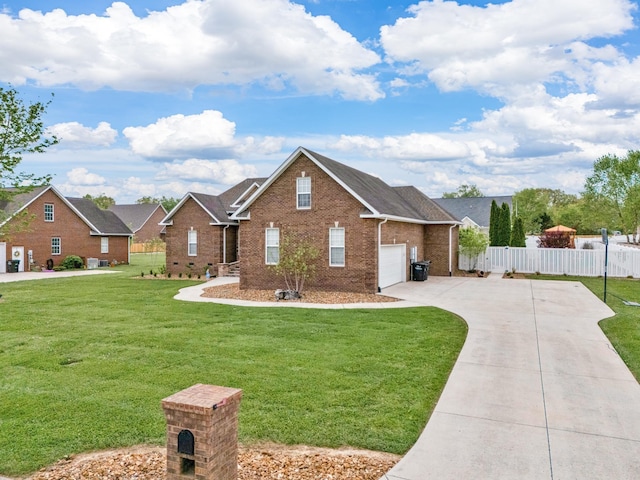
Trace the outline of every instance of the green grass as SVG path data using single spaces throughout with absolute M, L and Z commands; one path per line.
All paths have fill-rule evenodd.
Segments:
M 72 453 L 144 443 L 165 444 L 165 423 L 160 400 L 198 382 L 241 388 L 244 392 L 240 413 L 240 441 L 246 443 L 265 441 L 335 447 L 346 445 L 403 454 L 416 440 L 434 407 L 466 336 L 466 326 L 460 318 L 436 308 L 345 310 L 245 308 L 204 303 L 180 302 L 172 299 L 177 289 L 197 282 L 130 279 L 153 267 L 154 258 L 136 256 L 131 266 L 115 267 L 124 273 L 0 284 L 0 419 L 0 475 L 23 475 Z
M 622 300 L 640 303 L 640 280 L 615 278 L 608 277 L 607 282 L 607 304 L 616 314 L 612 317 L 602 320 L 599 325 L 636 378 L 640 381 L 640 307 L 629 306 L 624 304 Z M 527 278 L 533 278 L 576 281 L 581 282 L 603 301 L 604 298 L 604 278 L 558 276 L 542 276 L 528 275 Z

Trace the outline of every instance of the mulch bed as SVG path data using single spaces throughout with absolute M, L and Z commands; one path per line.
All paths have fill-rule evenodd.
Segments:
M 302 299 L 298 300 L 281 300 L 282 303 L 302 303 L 325 304 L 378 303 L 383 302 L 393 302 L 398 301 L 398 299 L 382 295 L 342 292 L 327 292 L 321 291 L 305 290 L 302 295 Z M 238 283 L 208 287 L 204 289 L 202 297 L 212 298 L 235 299 L 262 302 L 275 302 L 275 290 L 240 290 Z
M 240 447 L 238 466 L 238 480 L 371 480 L 378 480 L 396 464 L 400 457 L 392 454 L 359 450 L 339 449 L 334 450 L 300 446 L 263 445 L 265 446 Z M 141 447 L 86 454 L 64 459 L 36 473 L 28 480 L 161 480 L 165 478 L 166 456 L 164 447 Z

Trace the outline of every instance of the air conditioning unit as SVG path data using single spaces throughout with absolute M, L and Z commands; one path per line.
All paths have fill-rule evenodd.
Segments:
M 87 269 L 93 269 L 98 268 L 99 264 L 99 260 L 96 258 L 87 258 Z
M 99 260 L 99 266 L 102 267 L 108 267 L 109 265 L 109 261 L 107 260 Z

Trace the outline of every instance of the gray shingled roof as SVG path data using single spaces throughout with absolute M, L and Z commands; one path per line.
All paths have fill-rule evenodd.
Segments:
M 448 198 L 440 198 L 432 199 L 440 206 L 455 216 L 461 219 L 468 217 L 481 227 L 490 227 L 490 222 L 491 203 L 495 200 L 499 207 L 506 202 L 512 210 L 512 196 L 494 196 L 492 197 L 470 197 Z
M 12 197 L 10 201 L 8 200 L 0 199 L 0 210 L 5 214 L 0 217 L 0 222 L 5 220 L 14 215 L 26 205 L 27 205 L 49 188 L 52 188 L 49 186 L 40 186 L 35 188 L 29 192 L 17 194 Z M 5 191 L 10 192 L 14 192 L 18 189 L 12 188 L 6 188 Z
M 248 178 L 227 190 L 218 196 L 224 205 L 227 211 L 234 211 L 238 208 L 232 206 L 234 202 L 238 200 L 240 196 L 246 192 L 254 183 L 259 186 L 267 180 L 264 176 L 259 178 Z
M 202 205 L 207 212 L 220 223 L 227 223 L 231 222 L 225 206 L 219 196 L 210 195 L 190 192 L 189 194 L 198 202 Z
M 97 231 L 95 233 L 103 235 L 132 235 L 132 231 L 127 226 L 116 214 L 111 211 L 100 209 L 92 200 L 83 198 L 71 198 L 67 197 L 67 201 L 73 205 L 87 221 L 93 225 Z
M 160 204 L 124 204 L 122 205 L 111 205 L 108 210 L 111 211 L 119 217 L 134 233 L 140 230 L 147 222 L 157 209 L 161 209 L 166 216 L 166 212 Z
M 322 165 L 357 195 L 380 214 L 422 221 L 441 222 L 451 223 L 459 221 L 434 204 L 429 198 L 414 187 L 399 188 L 391 187 L 380 179 L 307 149 L 304 149 L 310 154 Z

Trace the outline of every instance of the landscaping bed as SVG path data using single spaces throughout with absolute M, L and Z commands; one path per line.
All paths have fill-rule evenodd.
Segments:
M 398 299 L 382 295 L 344 292 L 330 292 L 305 290 L 300 300 L 288 300 L 287 302 L 297 302 L 323 304 L 371 303 L 390 302 L 396 302 Z M 238 284 L 232 284 L 208 287 L 204 289 L 202 296 L 209 298 L 216 298 L 233 299 L 263 302 L 271 302 L 275 301 L 275 290 L 241 290 Z
M 382 477 L 401 457 L 392 454 L 349 449 L 325 449 L 313 447 L 299 446 L 261 445 L 263 446 L 240 447 L 238 466 L 238 480 L 269 480 L 273 479 L 320 480 L 338 479 L 351 480 L 376 480 Z M 138 447 L 130 449 L 123 449 L 80 455 L 63 460 L 50 467 L 43 469 L 28 479 L 32 480 L 156 480 L 165 478 L 166 458 L 165 449 L 161 447 Z

